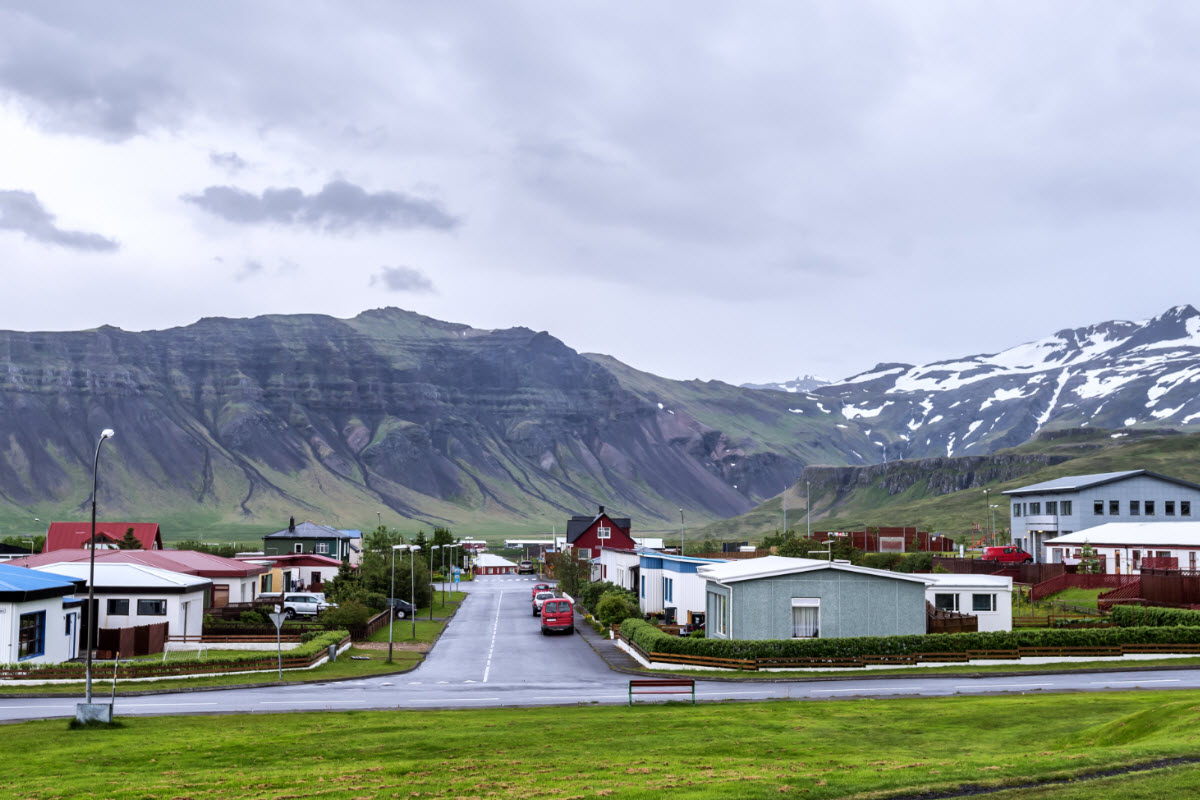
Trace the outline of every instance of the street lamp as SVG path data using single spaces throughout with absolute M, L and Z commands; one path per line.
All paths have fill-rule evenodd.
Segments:
M 681 520 L 681 541 L 680 554 L 685 556 L 685 536 L 684 517 L 684 513 L 683 509 L 679 509 L 680 516 Z
M 434 560 L 431 552 L 429 561 L 430 573 L 431 594 L 430 605 L 430 611 L 429 618 L 432 623 L 433 620 L 433 595 L 432 591 L 433 573 L 433 568 Z M 444 545 L 431 545 L 429 550 L 441 550 Z
M 93 634 L 97 627 L 96 610 L 94 606 L 95 586 L 94 574 L 95 560 L 98 471 L 98 464 L 101 447 L 104 441 L 113 437 L 116 432 L 112 429 L 103 429 L 97 444 L 94 462 L 91 522 L 91 537 L 89 567 L 87 650 L 85 660 L 85 704 L 92 705 L 92 669 L 93 651 L 95 644 Z
M 416 616 L 415 612 L 416 608 L 415 603 L 415 559 L 413 552 L 421 549 L 419 545 L 408 545 L 409 550 L 410 568 L 410 604 L 412 605 L 414 612 L 412 616 L 412 639 L 415 644 L 415 628 Z
M 983 491 L 985 496 L 985 513 L 984 522 L 986 525 L 990 511 L 990 489 L 985 488 Z M 987 532 L 990 545 L 994 545 L 994 541 L 991 541 L 992 537 L 990 526 Z
M 807 527 L 806 538 L 811 538 L 811 503 L 810 482 L 806 480 L 806 505 Z
M 992 544 L 994 546 L 996 545 L 995 536 L 995 529 L 994 520 L 995 510 L 999 506 L 996 504 L 989 504 L 989 522 Z
M 392 663 L 394 623 L 395 619 L 395 594 L 394 590 L 395 576 L 395 551 L 402 548 L 406 545 L 392 545 L 392 551 L 390 585 L 388 604 L 389 608 L 389 646 L 387 663 Z

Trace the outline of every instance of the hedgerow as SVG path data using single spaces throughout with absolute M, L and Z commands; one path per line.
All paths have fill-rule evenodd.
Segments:
M 1116 605 L 1111 608 L 1110 619 L 1117 625 L 1123 627 L 1196 626 L 1200 626 L 1200 611 L 1181 609 L 1127 605 Z
M 899 656 L 928 653 L 1004 650 L 1032 647 L 1076 648 L 1091 647 L 1118 647 L 1125 644 L 1200 644 L 1200 627 L 1121 627 L 1078 630 L 1062 629 L 1025 629 L 992 632 L 814 639 L 758 640 L 695 639 L 670 635 L 641 620 L 628 619 L 621 623 L 621 633 L 647 652 L 735 659 L 812 658 L 842 659 L 875 656 Z

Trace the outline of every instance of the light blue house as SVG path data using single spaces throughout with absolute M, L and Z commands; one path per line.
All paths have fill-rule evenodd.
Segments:
M 846 562 L 771 556 L 700 566 L 697 573 L 706 580 L 706 637 L 722 639 L 765 639 L 820 638 L 922 634 L 926 633 L 926 586 L 933 582 L 929 576 L 905 574 L 851 565 Z

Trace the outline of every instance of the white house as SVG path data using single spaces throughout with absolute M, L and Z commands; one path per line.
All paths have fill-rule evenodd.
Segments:
M 696 614 L 704 614 L 706 610 L 706 578 L 697 572 L 701 567 L 723 563 L 721 559 L 704 559 L 644 550 L 639 555 L 637 595 L 642 613 L 663 613 L 672 615 L 679 624 L 694 624 Z
M 1097 555 L 1103 556 L 1105 572 L 1109 574 L 1139 574 L 1143 565 L 1196 571 L 1200 562 L 1200 521 L 1157 522 L 1118 522 L 1105 524 L 1047 540 L 1044 544 L 1043 558 L 1050 563 L 1074 563 L 1080 558 L 1084 543 L 1090 543 Z
M 124 628 L 168 622 L 168 635 L 198 635 L 202 629 L 205 594 L 212 584 L 209 579 L 136 564 L 98 562 L 95 566 L 95 593 L 98 608 L 97 619 L 99 628 Z M 34 567 L 38 571 L 55 574 L 86 583 L 89 573 L 89 562 L 68 562 Z M 86 596 L 86 589 L 80 589 L 80 596 Z
M 934 582 L 926 587 L 926 600 L 940 610 L 969 614 L 978 617 L 978 631 L 1008 631 L 1012 629 L 1012 581 L 1010 577 L 992 575 L 950 574 L 939 573 L 920 576 Z
M 518 567 L 516 563 L 497 555 L 486 553 L 480 553 L 474 557 L 474 575 L 483 575 L 516 574 Z
M 602 547 L 600 557 L 593 566 L 592 574 L 593 580 L 602 581 L 607 581 L 636 593 L 638 589 L 638 578 L 640 559 L 640 551 L 606 547 Z
M 70 577 L 40 572 L 0 563 L 0 663 L 60 663 L 78 657 L 81 601 L 75 596 L 79 583 Z

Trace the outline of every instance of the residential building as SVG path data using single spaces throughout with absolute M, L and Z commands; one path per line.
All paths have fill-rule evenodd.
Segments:
M 236 560 L 264 567 L 267 571 L 259 576 L 259 593 L 272 593 L 302 591 L 323 593 L 325 583 L 336 576 L 343 562 L 329 556 L 300 553 L 288 553 L 289 554 L 267 556 L 263 554 L 239 555 Z
M 593 566 L 593 580 L 607 581 L 637 594 L 639 585 L 638 577 L 642 548 L 626 549 L 605 546 L 601 548 L 600 556 Z
M 326 556 L 358 566 L 361 560 L 361 532 L 354 530 L 341 530 L 309 521 L 297 524 L 293 516 L 289 521 L 288 528 L 263 536 L 264 555 L 270 556 L 289 554 L 314 554 Z
M 1079 563 L 1083 553 L 1083 545 L 1090 544 L 1101 561 L 1104 572 L 1108 574 L 1137 575 L 1145 567 L 1188 570 L 1200 570 L 1200 519 L 1172 523 L 1156 522 L 1121 522 L 1109 523 L 1049 539 L 1044 542 L 1043 558 L 1050 563 Z
M 516 574 L 518 565 L 515 563 L 497 555 L 486 553 L 480 553 L 474 557 L 474 575 L 489 575 Z
M 637 588 L 640 609 L 644 613 L 663 613 L 668 620 L 690 625 L 701 623 L 697 616 L 706 612 L 707 579 L 698 571 L 706 565 L 726 563 L 721 559 L 708 559 L 644 550 L 640 552 Z
M 905 574 L 851 565 L 841 561 L 770 556 L 700 566 L 697 573 L 706 579 L 706 637 L 724 639 L 773 639 L 924 634 L 926 630 L 926 586 L 932 583 L 928 576 Z
M 936 608 L 940 610 L 972 615 L 978 619 L 977 631 L 1007 631 L 1012 629 L 1012 578 L 998 575 L 958 574 L 939 573 L 921 576 L 934 582 L 926 588 L 926 600 Z
M 143 550 L 163 549 L 161 533 L 158 523 L 120 522 L 98 522 L 96 524 L 96 549 L 117 549 L 130 531 Z M 51 522 L 49 526 L 43 552 L 79 549 L 87 548 L 91 535 L 91 521 L 82 522 Z
M 1039 561 L 1043 560 L 1043 546 L 1047 540 L 1112 522 L 1184 522 L 1200 520 L 1200 485 L 1145 470 L 1124 471 L 1063 477 L 1003 492 L 1011 498 L 1010 512 L 1013 544 L 1022 547 Z
M 7 564 L 0 564 L 0 664 L 31 663 L 61 663 L 77 657 L 80 649 L 80 618 L 82 601 L 77 595 L 82 583 L 71 577 L 36 571 Z
M 631 551 L 637 544 L 630 534 L 631 522 L 629 518 L 620 518 L 612 517 L 605 512 L 604 506 L 599 506 L 599 512 L 594 516 L 573 516 L 568 522 L 566 540 L 566 545 L 575 549 L 577 555 L 585 557 L 590 560 L 599 559 L 602 547 L 613 547 Z

